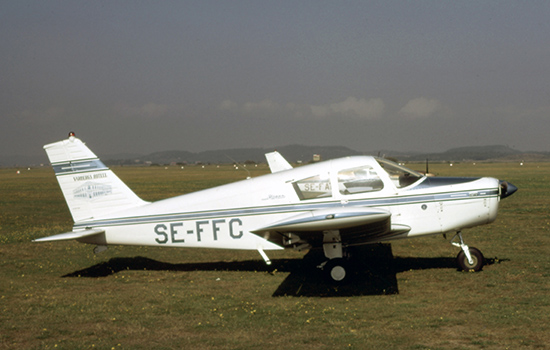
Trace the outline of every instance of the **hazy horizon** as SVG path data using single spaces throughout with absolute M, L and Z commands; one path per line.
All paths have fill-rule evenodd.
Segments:
M 255 151 L 261 150 L 267 152 L 278 150 L 287 160 L 294 161 L 312 158 L 314 154 L 320 154 L 324 160 L 360 154 L 389 157 L 395 157 L 402 160 L 414 161 L 425 160 L 425 156 L 433 156 L 432 160 L 437 162 L 441 156 L 450 153 L 454 154 L 448 160 L 460 160 L 473 152 L 482 152 L 477 154 L 491 154 L 495 152 L 503 152 L 500 148 L 496 151 L 494 147 L 510 147 L 505 145 L 465 146 L 429 152 L 421 152 L 413 150 L 400 150 L 382 149 L 366 151 L 354 149 L 338 145 L 281 145 L 277 147 L 266 147 L 232 148 L 192 152 L 185 150 L 167 150 L 144 153 L 96 153 L 92 144 L 92 150 L 103 162 L 122 161 L 132 161 L 138 159 L 142 162 L 153 160 L 173 158 L 172 162 L 176 160 L 175 156 L 169 156 L 164 153 L 176 152 L 189 153 L 189 157 L 183 160 L 188 162 L 203 161 L 218 163 L 229 163 L 234 161 L 243 162 L 247 160 L 264 161 L 264 153 L 258 155 Z M 0 167 L 22 167 L 42 165 L 47 166 L 49 163 L 45 151 L 44 154 L 33 156 L 12 155 L 8 156 L 0 155 Z M 540 161 L 546 161 L 550 156 L 550 152 L 525 151 L 511 148 L 514 151 L 518 151 L 529 158 L 529 155 L 539 154 Z M 310 153 L 304 154 L 303 148 L 311 148 Z M 456 158 L 456 153 L 464 152 L 463 156 Z M 219 161 L 218 157 L 223 157 L 223 161 Z M 299 152 L 301 157 L 295 158 Z M 498 154 L 495 159 L 503 156 Z M 351 152 L 341 152 L 346 149 Z M 218 160 L 210 160 L 214 157 Z
M 146 154 L 169 150 L 199 151 L 255 147 L 268 148 L 291 144 L 344 146 L 364 153 L 382 149 L 401 151 L 438 152 L 462 146 L 506 145 L 521 151 L 550 151 L 547 134 L 550 129 L 550 22 L 550 3 L 496 2 L 441 2 L 437 1 L 397 2 L 352 1 L 343 3 L 326 1 L 281 2 L 232 1 L 169 2 L 121 1 L 111 2 L 61 1 L 2 1 L 0 36 L 1 58 L 0 155 L 42 156 L 42 145 L 64 139 L 72 130 L 99 155 L 126 153 Z

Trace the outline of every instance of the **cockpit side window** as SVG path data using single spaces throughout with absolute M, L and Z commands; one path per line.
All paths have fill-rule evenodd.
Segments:
M 327 198 L 332 196 L 332 190 L 329 175 L 328 177 L 328 173 L 326 176 L 317 175 L 300 180 L 293 183 L 294 188 L 300 199 L 303 200 L 321 198 Z
M 377 173 L 371 166 L 367 165 L 365 166 L 342 170 L 338 172 L 338 188 L 340 193 L 346 195 L 353 194 L 383 190 L 384 185 Z
M 390 178 L 397 188 L 402 188 L 410 185 L 414 183 L 423 177 L 423 175 L 415 171 L 395 163 L 386 159 L 378 158 L 376 159 L 382 168 L 389 174 Z

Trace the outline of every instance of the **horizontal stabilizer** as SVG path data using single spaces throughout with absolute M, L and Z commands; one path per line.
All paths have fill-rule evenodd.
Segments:
M 73 232 L 69 232 L 55 235 L 41 238 L 33 240 L 33 242 L 48 242 L 53 241 L 70 240 L 83 238 L 105 233 L 105 230 L 99 229 L 88 229 L 86 230 Z
M 286 231 L 290 232 L 311 231 L 318 231 L 348 228 L 371 224 L 387 220 L 392 214 L 386 210 L 375 208 L 334 208 L 332 209 L 316 210 L 301 214 L 253 231 L 252 232 L 257 234 L 268 231 Z
M 279 153 L 279 152 L 275 151 L 270 153 L 266 153 L 265 156 L 271 171 L 273 173 L 281 171 L 288 170 L 293 168 L 291 164 Z

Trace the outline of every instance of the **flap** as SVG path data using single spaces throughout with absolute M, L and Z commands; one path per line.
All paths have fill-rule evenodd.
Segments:
M 269 225 L 252 231 L 250 231 L 257 234 L 268 231 L 290 231 L 294 232 L 307 231 L 318 231 L 349 228 L 387 220 L 392 214 L 386 210 L 375 208 L 343 208 L 326 209 L 306 212 Z

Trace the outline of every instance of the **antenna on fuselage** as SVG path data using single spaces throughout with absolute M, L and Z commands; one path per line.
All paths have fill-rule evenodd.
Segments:
M 237 170 L 239 169 L 238 165 L 242 165 L 240 163 L 236 161 L 231 157 L 229 155 L 225 154 L 225 156 L 234 162 L 237 166 Z M 245 170 L 247 173 L 248 174 L 247 179 L 251 179 L 250 172 L 246 167 L 245 165 L 244 165 L 240 167 Z

